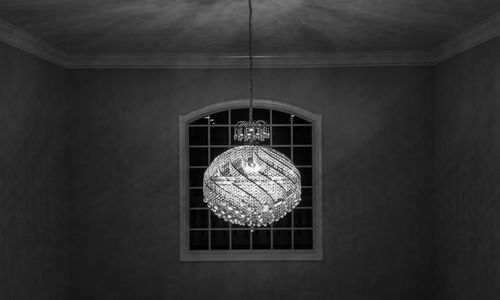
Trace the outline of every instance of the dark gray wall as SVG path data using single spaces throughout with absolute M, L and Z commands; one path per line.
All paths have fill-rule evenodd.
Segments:
M 67 186 L 65 113 L 66 109 L 65 74 L 64 70 L 0 42 L 0 299 L 68 299 L 68 280 L 67 213 Z
M 448 300 L 473 299 L 499 299 L 500 295 L 500 38 L 496 38 L 435 66 L 435 114 L 436 132 L 435 141 L 437 220 L 436 234 L 437 248 L 437 273 L 436 278 L 438 299 Z
M 180 263 L 178 237 L 178 116 L 212 103 L 245 97 L 247 92 L 247 72 L 243 70 L 74 70 L 68 72 L 71 179 L 71 299 L 265 299 L 429 299 L 433 297 L 434 270 L 432 180 L 432 68 L 409 68 L 262 69 L 256 70 L 256 97 L 287 102 L 323 115 L 324 197 L 324 260 L 320 262 L 224 262 Z

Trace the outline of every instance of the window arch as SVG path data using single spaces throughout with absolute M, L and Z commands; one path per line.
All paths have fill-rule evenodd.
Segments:
M 322 254 L 322 125 L 321 115 L 315 114 L 301 108 L 280 102 L 254 99 L 254 119 L 267 121 L 271 127 L 271 138 L 263 143 L 285 154 L 295 163 L 302 175 L 303 200 L 288 216 L 268 227 L 256 229 L 252 233 L 249 228 L 230 224 L 216 217 L 203 203 L 202 186 L 203 173 L 215 157 L 226 150 L 243 143 L 232 140 L 236 122 L 248 119 L 248 99 L 241 99 L 213 104 L 179 117 L 179 223 L 180 261 L 274 260 L 322 260 Z

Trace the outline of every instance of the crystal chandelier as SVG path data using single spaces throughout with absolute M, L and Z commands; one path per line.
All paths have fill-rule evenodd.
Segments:
M 233 140 L 246 143 L 246 145 L 235 147 L 218 155 L 204 173 L 203 184 L 204 200 L 209 208 L 219 217 L 231 223 L 253 227 L 265 226 L 280 219 L 297 206 L 301 199 L 301 177 L 299 171 L 285 155 L 269 147 L 257 144 L 270 138 L 270 127 L 264 120 L 253 121 L 253 77 L 252 34 L 252 2 L 249 0 L 249 105 L 249 121 L 239 121 L 235 126 Z

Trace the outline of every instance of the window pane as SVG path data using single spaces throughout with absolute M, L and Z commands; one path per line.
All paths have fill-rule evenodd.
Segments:
M 208 211 L 207 209 L 204 209 L 200 210 L 190 210 L 190 228 L 208 228 Z
M 299 203 L 299 207 L 312 207 L 312 188 L 302 188 L 301 195 L 301 202 Z
M 276 249 L 291 249 L 291 230 L 274 230 L 273 235 L 273 248 Z
M 270 122 L 270 110 L 266 109 L 254 108 L 253 113 L 253 119 L 256 120 L 262 120 L 268 123 Z
M 190 207 L 206 207 L 206 205 L 203 201 L 203 190 L 201 189 L 190 189 L 189 191 L 189 195 Z
M 211 127 L 210 130 L 210 141 L 211 145 L 229 145 L 229 131 L 227 127 Z
M 280 152 L 286 156 L 290 159 L 291 159 L 291 147 L 272 147 L 276 150 Z
M 208 148 L 190 148 L 189 151 L 189 162 L 190 166 L 208 166 Z
M 312 144 L 312 130 L 311 126 L 294 126 L 293 129 L 293 139 L 294 145 L 308 145 Z
M 294 227 L 312 227 L 312 209 L 295 209 L 293 219 Z
M 299 165 L 312 165 L 312 147 L 295 147 L 293 148 L 294 164 Z
M 249 109 L 245 108 L 246 109 L 239 109 L 231 110 L 231 124 L 235 124 L 240 121 L 248 121 L 249 117 Z
M 229 231 L 227 230 L 218 230 L 214 231 L 211 231 L 211 249 L 218 250 L 222 250 L 229 249 Z
M 291 128 L 287 126 L 279 126 L 275 127 L 272 127 L 272 141 L 273 145 L 290 145 L 291 143 Z
M 291 213 L 289 213 L 286 215 L 278 221 L 273 224 L 274 228 L 291 228 Z
M 269 230 L 255 230 L 252 234 L 252 243 L 253 249 L 271 249 L 271 231 Z
M 298 169 L 301 175 L 301 178 L 302 186 L 312 186 L 312 168 L 310 167 L 300 167 Z
M 210 116 L 213 121 L 211 121 L 211 124 L 229 124 L 229 112 L 227 111 L 224 111 L 220 112 L 213 114 Z
M 208 250 L 208 231 L 202 230 L 204 231 L 190 231 L 190 250 Z
M 312 249 L 313 247 L 313 234 L 312 230 L 294 230 L 294 249 Z
M 229 226 L 229 222 L 225 221 L 224 219 L 220 218 L 217 216 L 212 212 L 210 212 L 210 222 L 211 228 L 228 228 Z
M 189 144 L 192 145 L 208 145 L 208 127 L 189 127 Z
M 231 235 L 232 242 L 232 249 L 250 249 L 250 231 L 248 230 L 234 230 L 231 232 L 232 236 Z
M 203 185 L 203 178 L 205 170 L 205 168 L 190 168 L 189 173 L 189 181 L 190 187 L 202 187 Z
M 210 150 L 210 162 L 211 162 L 218 156 L 229 149 L 229 147 L 211 147 Z
M 272 114 L 273 124 L 290 124 L 291 116 L 290 114 L 277 111 L 274 111 L 273 109 Z

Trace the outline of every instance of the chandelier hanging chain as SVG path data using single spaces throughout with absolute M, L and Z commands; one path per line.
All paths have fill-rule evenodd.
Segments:
M 253 32 L 252 28 L 253 14 L 252 0 L 248 0 L 249 13 L 248 24 L 248 46 L 249 68 L 249 117 L 248 121 L 241 121 L 237 122 L 234 131 L 234 141 L 243 141 L 250 145 L 253 145 L 266 140 L 270 138 L 270 128 L 268 122 L 261 120 L 254 120 L 253 102 L 254 98 L 253 91 L 253 42 L 252 36 Z
M 249 84 L 249 99 L 250 103 L 249 114 L 249 119 L 250 123 L 253 122 L 253 68 L 252 37 L 252 0 L 248 0 L 249 8 L 249 25 L 248 23 L 249 31 Z

